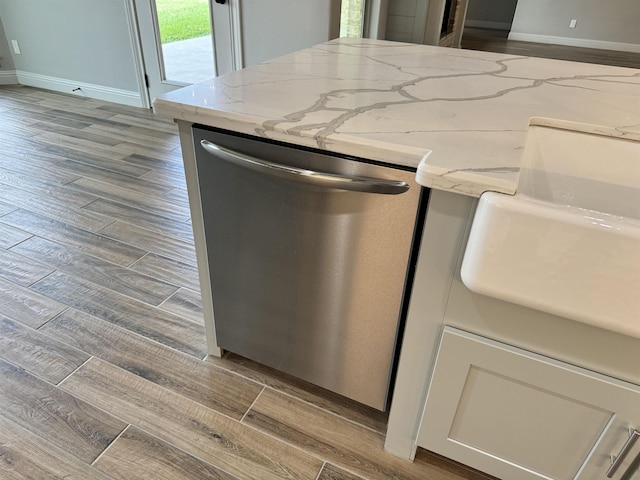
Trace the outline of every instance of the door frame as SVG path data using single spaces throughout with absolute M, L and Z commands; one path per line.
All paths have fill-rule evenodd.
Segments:
M 143 60 L 141 42 L 136 13 L 134 4 L 134 0 L 123 0 L 130 34 L 131 47 L 140 96 L 141 106 L 144 108 L 151 108 L 151 101 L 145 78 L 145 69 Z
M 244 65 L 243 56 L 241 10 L 241 0 L 227 0 L 226 5 L 227 15 L 214 15 L 214 10 L 221 10 L 223 6 L 213 1 L 215 0 L 209 0 L 211 17 L 212 35 L 214 36 L 215 60 L 216 71 L 218 75 L 242 69 Z M 229 41 L 229 46 L 222 45 L 221 41 L 215 42 L 216 31 L 220 34 L 220 38 L 223 38 Z
M 364 20 L 363 37 L 373 39 L 385 39 L 386 33 L 386 28 L 388 9 L 388 4 L 389 0 L 365 0 L 365 9 Z

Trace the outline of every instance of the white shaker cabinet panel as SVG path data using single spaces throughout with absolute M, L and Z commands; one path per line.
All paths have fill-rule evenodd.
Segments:
M 506 480 L 531 479 L 578 480 L 605 479 L 611 456 L 618 453 L 629 436 L 629 429 L 640 428 L 640 387 L 450 327 L 446 327 L 442 338 L 419 432 L 418 445 Z M 640 446 L 638 441 L 612 479 L 627 478 Z

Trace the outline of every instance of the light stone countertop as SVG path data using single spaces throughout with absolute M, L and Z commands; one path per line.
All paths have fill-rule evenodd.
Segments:
M 154 100 L 154 110 L 159 115 L 281 141 L 418 169 L 417 180 L 424 186 L 477 197 L 488 190 L 511 194 L 515 192 L 526 133 L 530 117 L 544 117 L 604 127 L 612 136 L 640 139 L 640 69 L 635 69 L 375 40 L 343 38 L 306 49 L 163 95 Z

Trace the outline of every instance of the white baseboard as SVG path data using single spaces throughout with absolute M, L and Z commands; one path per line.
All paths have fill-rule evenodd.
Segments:
M 508 37 L 509 40 L 513 40 L 542 43 L 581 47 L 599 49 L 640 53 L 640 44 L 635 44 L 595 40 L 587 39 L 564 37 L 546 35 L 511 32 Z
M 464 23 L 465 27 L 470 27 L 491 29 L 509 31 L 511 27 L 511 23 L 501 22 L 496 22 L 479 20 L 475 20 L 467 18 Z
M 17 77 L 17 83 L 24 85 L 60 92 L 73 94 L 90 98 L 132 106 L 143 107 L 143 102 L 140 93 L 136 91 L 128 91 L 99 85 L 76 82 L 70 80 L 27 72 L 18 70 L 16 71 Z
M 15 85 L 19 83 L 18 80 L 17 74 L 15 70 L 11 70 L 13 71 L 0 71 L 0 85 Z

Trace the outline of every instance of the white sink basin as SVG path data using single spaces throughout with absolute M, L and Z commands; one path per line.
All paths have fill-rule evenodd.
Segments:
M 471 291 L 640 338 L 640 139 L 624 139 L 613 136 L 616 132 L 603 132 L 593 127 L 541 119 L 532 119 L 525 147 L 522 170 L 516 195 L 512 196 L 490 192 L 483 194 L 478 205 L 463 262 L 461 274 L 464 283 Z

